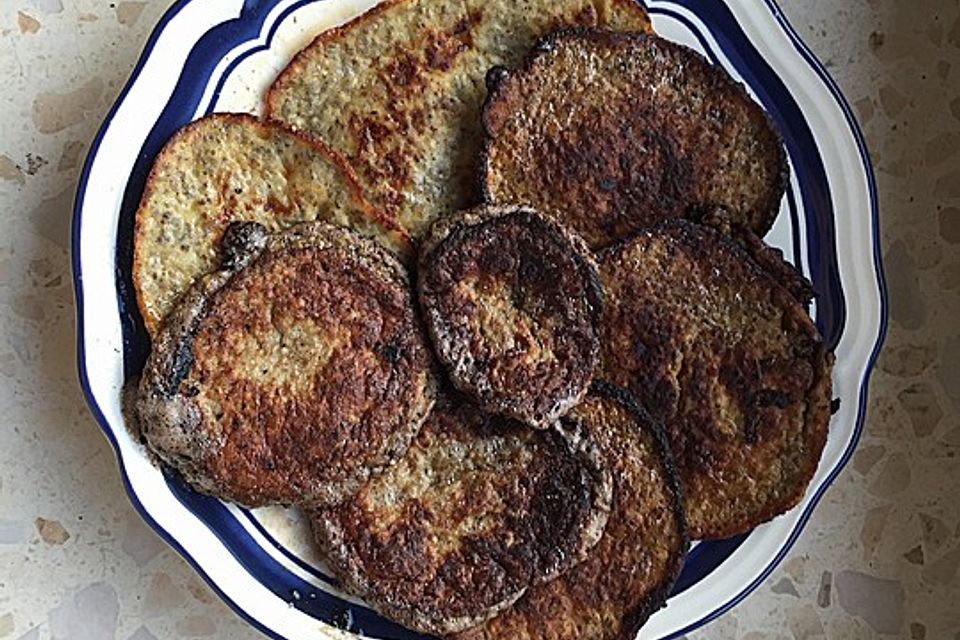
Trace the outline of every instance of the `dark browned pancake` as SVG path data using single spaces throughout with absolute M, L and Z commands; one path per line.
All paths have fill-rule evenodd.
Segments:
M 789 509 L 799 501 L 817 466 L 825 442 L 829 417 L 832 357 L 801 303 L 737 244 L 713 229 L 681 220 L 665 223 L 605 252 L 601 257 L 601 278 L 607 295 L 601 336 L 603 375 L 629 388 L 666 427 L 681 476 L 691 534 L 694 538 L 720 538 L 743 532 Z
M 590 435 L 575 429 L 533 430 L 511 420 L 485 414 L 464 399 L 440 400 L 402 460 L 369 481 L 351 498 L 337 505 L 314 511 L 311 517 L 318 542 L 335 572 L 351 590 L 387 616 L 417 631 L 447 635 L 480 623 L 515 601 L 530 586 L 542 583 L 578 562 L 601 536 L 611 503 L 611 478 Z
M 598 323 L 603 299 L 592 254 L 580 239 L 527 207 L 480 207 L 441 218 L 422 242 L 418 280 L 419 297 L 432 340 L 455 385 L 488 411 L 508 415 L 537 428 L 546 428 L 585 395 L 598 357 Z
M 722 68 L 712 65 L 691 49 L 648 34 L 626 34 L 594 29 L 574 29 L 553 33 L 536 46 L 523 66 L 515 71 L 496 70 L 489 76 L 492 88 L 482 115 L 486 134 L 482 181 L 488 201 L 528 204 L 551 214 L 580 234 L 593 249 L 601 249 L 639 229 L 673 217 L 694 217 L 704 206 L 725 205 L 735 214 L 736 220 L 761 236 L 769 229 L 777 213 L 787 178 L 786 153 L 768 115 Z
M 250 506 L 311 501 L 332 501 L 352 492 L 370 472 L 400 457 L 433 404 L 435 387 L 429 348 L 416 316 L 410 284 L 404 268 L 386 250 L 348 230 L 320 222 L 301 225 L 269 238 L 259 224 L 243 223 L 230 226 L 225 237 L 224 269 L 201 279 L 166 320 L 157 338 L 141 382 L 138 410 L 142 431 L 150 448 L 201 491 Z
M 661 427 L 622 390 L 598 381 L 584 401 L 562 420 L 576 423 L 595 436 L 614 477 L 613 505 L 603 537 L 583 562 L 547 584 L 531 588 L 516 604 L 485 624 L 457 636 L 457 640 L 632 640 L 646 619 L 663 605 L 681 568 L 688 541 L 681 503 L 681 494 L 669 449 Z

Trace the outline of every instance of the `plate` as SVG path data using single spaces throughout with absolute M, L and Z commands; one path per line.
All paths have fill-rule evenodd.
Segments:
M 187 559 L 231 607 L 269 637 L 291 640 L 324 638 L 331 626 L 386 640 L 409 640 L 420 637 L 383 619 L 360 602 L 341 593 L 311 549 L 305 527 L 295 512 L 278 509 L 245 510 L 195 493 L 176 478 L 155 468 L 125 428 L 120 401 L 123 383 L 140 371 L 148 344 L 129 284 L 133 218 L 151 162 L 165 141 L 182 125 L 211 111 L 259 111 L 262 92 L 293 55 L 323 29 L 343 22 L 374 5 L 374 0 L 181 0 L 173 5 L 158 24 L 128 82 L 93 143 L 83 171 L 75 204 L 72 253 L 78 314 L 78 358 L 81 383 L 92 411 L 115 450 L 126 488 L 135 507 L 155 530 Z M 833 418 L 821 463 L 803 501 L 794 510 L 742 536 L 694 546 L 667 607 L 654 615 L 641 632 L 641 638 L 672 639 L 710 621 L 746 597 L 778 564 L 796 540 L 819 499 L 851 455 L 862 429 L 868 378 L 886 328 L 886 301 L 878 244 L 878 224 L 874 178 L 860 132 L 839 90 L 802 42 L 772 0 L 650 0 L 645 3 L 659 34 L 693 47 L 738 78 L 777 121 L 788 151 L 792 177 L 777 222 L 767 238 L 811 279 L 819 295 L 811 311 L 827 342 L 835 349 L 834 389 L 842 404 Z

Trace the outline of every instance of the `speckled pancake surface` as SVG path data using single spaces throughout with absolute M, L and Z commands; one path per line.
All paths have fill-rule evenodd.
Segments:
M 227 226 L 234 221 L 255 221 L 276 232 L 297 223 L 317 220 L 335 223 L 375 238 L 395 251 L 406 251 L 405 235 L 392 229 L 360 194 L 352 171 L 337 154 L 321 143 L 277 123 L 261 121 L 247 114 L 216 113 L 187 125 L 170 139 L 154 161 L 136 217 L 134 245 L 133 280 L 142 317 L 152 336 L 158 332 L 162 321 L 181 295 L 200 277 L 218 268 L 218 245 Z

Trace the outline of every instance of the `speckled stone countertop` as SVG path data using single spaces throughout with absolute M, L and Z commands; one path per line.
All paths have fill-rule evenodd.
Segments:
M 960 4 L 955 0 L 784 0 L 783 10 L 844 90 L 863 126 L 876 168 L 881 200 L 882 243 L 891 301 L 889 334 L 870 387 L 870 406 L 863 439 L 853 459 L 828 492 L 787 560 L 743 603 L 689 638 L 900 638 L 960 640 L 960 158 Z M 185 638 L 237 639 L 261 637 L 221 603 L 199 577 L 141 521 L 125 496 L 111 449 L 84 404 L 75 375 L 74 317 L 67 237 L 78 172 L 95 131 L 125 81 L 148 35 L 170 0 L 110 3 L 90 0 L 2 0 L 0 14 L 0 332 L 0 639 L 139 640 Z

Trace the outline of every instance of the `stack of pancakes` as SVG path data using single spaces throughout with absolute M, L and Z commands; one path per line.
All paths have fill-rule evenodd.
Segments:
M 787 180 L 786 152 L 769 117 L 730 76 L 690 50 L 656 37 L 643 10 L 631 0 L 490 1 L 388 0 L 350 23 L 319 35 L 280 75 L 266 96 L 267 117 L 214 113 L 182 129 L 157 157 L 136 218 L 134 274 L 139 306 L 154 345 L 140 383 L 137 414 L 146 445 L 200 491 L 249 506 L 297 505 L 309 513 L 317 543 L 345 587 L 394 620 L 423 633 L 461 638 L 629 639 L 666 600 L 691 539 L 720 538 L 749 530 L 796 505 L 813 475 L 827 435 L 832 357 L 806 311 L 812 286 L 760 239 L 774 222 Z

